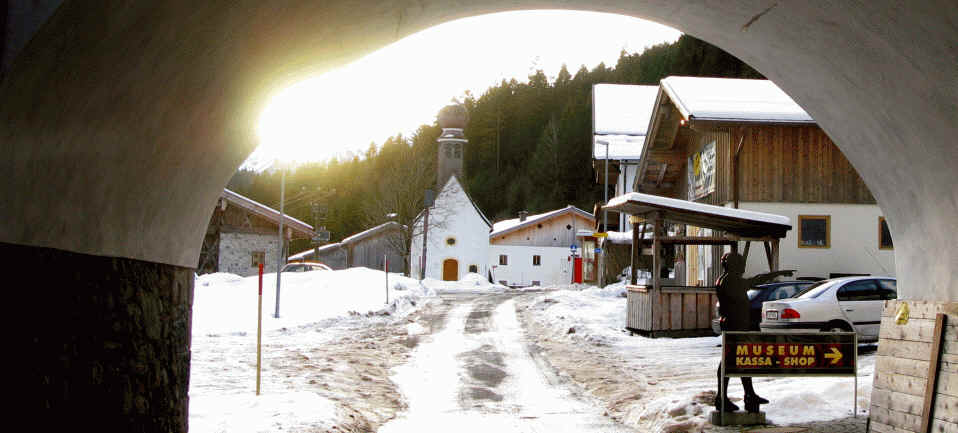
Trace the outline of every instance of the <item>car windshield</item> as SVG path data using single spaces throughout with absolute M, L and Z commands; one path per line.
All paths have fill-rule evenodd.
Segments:
M 824 280 L 811 285 L 804 289 L 793 297 L 796 298 L 816 298 L 826 291 L 830 287 L 834 281 Z

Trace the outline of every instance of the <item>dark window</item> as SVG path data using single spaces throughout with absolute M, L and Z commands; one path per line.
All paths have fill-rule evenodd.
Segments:
M 259 264 L 265 264 L 265 252 L 259 251 L 255 251 L 251 253 L 251 267 L 258 267 Z
M 572 228 L 572 226 L 571 225 L 567 225 L 566 228 L 567 230 L 571 230 Z
M 889 228 L 886 221 L 884 217 L 879 217 L 879 249 L 893 249 L 893 244 Z
M 499 280 L 499 284 L 505 286 L 507 286 L 508 285 L 506 280 Z
M 882 299 L 887 300 L 892 300 L 897 299 L 897 284 L 895 280 L 877 280 L 878 285 L 878 289 Z
M 499 255 L 499 265 L 506 266 L 508 265 L 508 259 L 507 255 Z
M 470 265 L 469 268 L 468 267 L 470 273 L 478 273 L 478 269 L 477 265 Z
M 536 266 L 540 266 L 541 264 L 541 256 L 537 255 L 534 255 L 533 258 L 533 265 Z
M 799 231 L 798 248 L 830 248 L 830 216 L 826 215 L 799 215 Z
M 861 280 L 847 283 L 838 290 L 837 297 L 839 301 L 863 301 L 880 300 L 883 298 L 873 280 Z
M 446 240 L 447 245 L 455 245 L 456 241 L 456 239 L 452 237 L 448 238 Z
M 536 280 L 532 281 L 532 285 L 535 286 L 540 286 L 541 284 L 541 282 L 539 281 L 534 281 Z

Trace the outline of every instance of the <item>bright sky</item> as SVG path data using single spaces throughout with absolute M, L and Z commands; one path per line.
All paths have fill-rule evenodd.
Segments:
M 618 15 L 588 12 L 556 11 L 526 11 L 484 15 L 444 23 L 403 39 L 347 66 L 297 84 L 276 95 L 261 117 L 259 128 L 261 144 L 246 163 L 246 167 L 264 168 L 277 158 L 299 162 L 325 159 L 350 152 L 363 153 L 372 141 L 380 144 L 397 133 L 409 134 L 422 124 L 432 124 L 439 109 L 469 90 L 477 97 L 500 80 L 515 78 L 523 83 L 535 69 L 542 69 L 551 81 L 565 62 L 572 75 L 583 64 L 590 69 L 602 62 L 614 67 L 621 50 L 640 52 L 647 46 L 676 39 L 682 34 L 671 28 L 644 20 Z

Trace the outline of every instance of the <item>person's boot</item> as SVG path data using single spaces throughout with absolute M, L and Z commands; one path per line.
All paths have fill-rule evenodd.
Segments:
M 724 410 L 726 412 L 734 412 L 738 410 L 738 406 L 733 403 L 732 401 L 725 397 Z M 716 396 L 714 400 L 714 405 L 717 410 L 722 411 L 722 402 L 719 396 Z
M 744 399 L 744 403 L 746 411 L 750 413 L 756 413 L 760 411 L 760 405 L 769 403 L 768 400 L 761 397 L 756 394 L 746 394 Z

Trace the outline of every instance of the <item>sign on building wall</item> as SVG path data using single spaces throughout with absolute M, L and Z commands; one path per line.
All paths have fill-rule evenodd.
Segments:
M 715 141 L 711 141 L 703 147 L 701 151 L 690 155 L 687 166 L 689 191 L 689 200 L 695 200 L 701 198 L 715 191 L 715 182 L 714 178 L 715 170 Z

